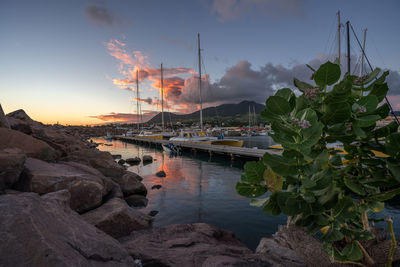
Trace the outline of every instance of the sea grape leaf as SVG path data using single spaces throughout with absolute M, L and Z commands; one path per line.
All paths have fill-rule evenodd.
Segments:
M 346 102 L 341 102 L 343 103 L 339 103 L 331 104 L 327 105 L 325 114 L 323 115 L 322 120 L 329 125 L 332 125 L 341 122 L 347 121 L 351 116 L 351 110 L 350 105 Z
M 375 95 L 380 103 L 385 97 L 389 89 L 387 83 L 382 83 L 384 84 L 376 84 L 374 85 L 372 90 L 370 91 L 369 95 Z
M 366 108 L 366 113 L 369 113 L 375 110 L 379 102 L 378 103 L 378 98 L 374 95 L 369 95 L 364 97 L 363 97 L 356 103 L 360 106 L 362 106 Z
M 297 168 L 294 164 L 287 159 L 281 156 L 269 154 L 270 153 L 266 152 L 263 157 L 263 162 L 268 166 L 275 172 L 283 176 L 292 176 L 297 174 L 298 173 Z
M 270 96 L 266 101 L 266 106 L 268 109 L 268 110 L 277 115 L 283 115 L 288 113 L 292 110 L 288 101 L 286 101 L 283 97 L 279 96 Z
M 362 259 L 363 257 L 361 250 L 356 241 L 352 241 L 352 242 L 346 245 L 342 251 L 342 255 L 344 255 L 348 260 L 357 261 Z
M 261 196 L 267 192 L 267 188 L 264 186 L 253 184 L 238 182 L 236 185 L 236 191 L 241 195 L 247 197 L 251 197 L 253 198 Z
M 375 124 L 377 120 L 381 119 L 382 118 L 378 115 L 366 115 L 368 116 L 358 117 L 355 119 L 355 123 L 360 127 L 367 127 Z
M 250 206 L 260 207 L 264 205 L 269 199 L 269 197 L 264 198 L 252 199 L 250 201 Z
M 294 78 L 294 84 L 298 89 L 304 93 L 307 89 L 316 87 L 314 86 L 309 84 L 301 81 L 296 78 Z
M 340 67 L 339 65 L 329 62 L 324 63 L 326 64 L 321 65 L 319 69 L 315 72 L 314 79 L 317 85 L 321 87 L 323 87 L 327 85 L 331 85 L 335 83 L 339 79 L 341 74 Z
M 263 174 L 265 169 L 265 165 L 260 162 L 252 161 L 250 162 L 246 162 L 246 164 L 244 166 L 245 173 L 247 178 L 247 181 L 250 183 L 260 183 L 263 179 Z
M 399 158 L 400 156 L 400 133 L 398 132 L 397 132 L 389 135 L 386 139 L 386 145 L 385 143 L 386 151 L 394 158 Z
M 279 96 L 283 98 L 287 101 L 289 102 L 292 111 L 296 104 L 296 97 L 292 90 L 288 88 L 284 88 L 279 90 L 278 90 L 275 95 L 275 96 Z
M 271 192 L 280 191 L 282 190 L 283 182 L 282 176 L 279 175 L 275 173 L 270 167 L 266 168 L 263 175 L 264 177 L 264 179 L 268 188 Z

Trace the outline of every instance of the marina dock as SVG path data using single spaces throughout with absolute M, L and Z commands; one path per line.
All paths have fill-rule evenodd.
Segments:
M 146 138 L 130 137 L 120 135 L 114 136 L 115 139 L 127 142 L 139 143 L 137 144 L 143 143 L 153 145 L 159 145 L 171 143 L 175 146 L 182 150 L 190 150 L 194 152 L 200 151 L 208 153 L 212 156 L 215 154 L 221 154 L 229 156 L 233 161 L 236 157 L 251 158 L 262 159 L 263 155 L 267 152 L 274 154 L 280 155 L 282 153 L 276 150 L 241 147 L 226 146 L 218 145 L 214 145 L 201 143 L 181 141 L 175 141 L 155 139 Z

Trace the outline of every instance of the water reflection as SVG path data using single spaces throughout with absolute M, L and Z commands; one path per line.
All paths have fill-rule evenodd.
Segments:
M 180 156 L 171 156 L 163 152 L 161 148 L 125 143 L 113 140 L 110 146 L 100 146 L 99 149 L 111 152 L 113 154 L 121 154 L 123 159 L 137 156 L 141 158 L 145 155 L 151 155 L 154 159 L 153 163 L 146 165 L 140 164 L 136 166 L 131 166 L 127 169 L 143 176 L 143 182 L 148 190 L 149 205 L 142 210 L 147 213 L 153 210 L 160 211 L 155 218 L 154 226 L 163 226 L 178 223 L 186 223 L 203 222 L 212 224 L 226 230 L 233 231 L 238 238 L 252 249 L 256 247 L 261 237 L 270 236 L 276 231 L 279 224 L 285 224 L 286 220 L 284 216 L 273 216 L 264 214 L 260 208 L 249 206 L 249 199 L 239 196 L 235 190 L 235 186 L 243 171 L 244 161 L 237 161 L 231 162 L 229 158 L 217 155 L 211 157 L 205 153 L 192 154 L 187 152 Z M 400 216 L 398 210 L 386 209 L 383 214 L 395 217 L 395 231 L 400 232 L 399 226 Z M 157 172 L 162 170 L 166 173 L 166 177 L 162 178 L 155 176 Z M 162 185 L 160 189 L 150 189 L 155 185 Z

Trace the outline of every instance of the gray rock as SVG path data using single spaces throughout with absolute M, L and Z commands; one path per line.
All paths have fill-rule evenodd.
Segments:
M 55 150 L 46 143 L 33 137 L 17 131 L 9 129 L 4 128 L 0 128 L 0 149 L 11 148 L 18 148 L 22 150 L 27 156 L 40 159 L 45 160 L 51 161 L 57 159 L 57 154 Z
M 141 195 L 133 195 L 126 197 L 125 200 L 128 205 L 134 207 L 146 207 L 148 203 L 148 199 L 145 196 Z
M 153 161 L 153 160 L 152 156 L 148 155 L 144 155 L 142 160 L 144 161 L 142 162 L 147 162 L 148 163 Z
M 70 203 L 70 208 L 80 213 L 82 213 L 94 209 L 102 204 L 103 195 L 103 191 L 104 187 L 99 183 L 95 181 L 87 180 L 78 180 L 73 182 L 69 188 L 69 193 L 70 191 L 72 197 Z
M 24 167 L 24 163 L 26 159 L 26 157 L 22 150 L 15 148 L 7 148 L 9 149 L 0 150 L 0 192 L 7 188 L 9 188 L 15 183 L 19 180 L 20 175 L 22 172 Z
M 143 179 L 140 176 L 134 173 L 128 171 L 120 178 L 113 178 L 114 182 L 118 183 L 124 195 L 125 196 L 134 195 L 134 194 L 138 195 L 142 195 L 146 196 L 147 194 L 147 190 L 143 183 L 140 182 L 139 179 Z
M 157 177 L 166 177 L 166 173 L 162 170 L 158 172 L 155 174 Z
M 269 262 L 261 257 L 257 257 L 254 253 L 238 240 L 234 236 L 232 233 L 204 223 L 197 223 L 195 224 L 189 224 L 171 225 L 166 227 L 135 231 L 129 236 L 119 239 L 129 253 L 134 258 L 140 258 L 144 266 L 191 266 L 195 267 L 204 266 L 271 266 Z M 215 260 L 219 264 L 213 264 Z M 228 265 L 233 262 L 235 265 Z M 222 264 L 229 263 L 227 265 Z
M 0 266 L 135 266 L 134 261 L 117 241 L 83 220 L 79 215 L 67 207 L 60 205 L 55 197 L 41 198 L 35 193 L 26 193 L 18 195 L 0 195 Z
M 118 238 L 129 235 L 132 231 L 137 230 L 149 228 L 152 224 L 153 218 L 137 210 L 130 208 L 124 200 L 117 198 L 115 198 L 110 200 L 98 208 L 88 212 L 81 216 L 89 223 L 95 226 L 106 233 L 115 238 Z
M 148 215 L 154 217 L 159 213 L 159 211 L 153 210 L 149 212 Z
M 126 162 L 127 163 L 131 165 L 138 165 L 141 161 L 142 160 L 138 157 L 133 157 L 135 158 L 129 158 L 125 160 Z
M 76 163 L 48 163 L 37 159 L 27 158 L 25 162 L 25 168 L 18 183 L 14 187 L 21 191 L 25 191 L 34 192 L 40 194 L 44 194 L 64 189 L 67 189 L 71 195 L 71 208 L 80 213 L 93 209 L 101 205 L 103 197 L 109 194 L 115 184 L 96 170 L 84 165 Z
M 63 160 L 68 161 L 73 161 L 85 164 L 90 166 L 96 169 L 101 172 L 105 176 L 110 177 L 114 177 L 118 178 L 123 176 L 125 173 L 125 168 L 122 166 L 116 163 L 109 152 L 101 151 L 94 149 L 82 149 L 69 153 L 68 156 Z
M 156 184 L 158 185 L 154 185 L 150 188 L 153 190 L 155 189 L 159 189 L 163 186 L 161 185 Z
M 7 117 L 6 117 L 2 108 L 1 103 L 0 106 L 0 127 L 1 127 L 5 128 L 10 129 L 10 126 L 8 122 Z

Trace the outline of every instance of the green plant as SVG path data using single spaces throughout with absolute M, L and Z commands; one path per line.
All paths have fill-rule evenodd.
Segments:
M 367 264 L 372 262 L 360 242 L 374 237 L 369 228 L 369 222 L 379 220 L 368 215 L 384 210 L 384 201 L 400 193 L 400 135 L 396 121 L 377 129 L 376 122 L 387 117 L 390 109 L 387 104 L 379 105 L 386 96 L 388 89 L 385 79 L 389 72 L 385 72 L 377 79 L 380 70 L 376 69 L 367 76 L 358 77 L 347 74 L 339 81 L 341 74 L 340 66 L 328 61 L 312 74 L 315 86 L 295 79 L 294 84 L 301 93 L 298 97 L 290 88 L 282 88 L 266 100 L 266 108 L 261 112 L 261 116 L 270 122 L 273 133 L 269 135 L 283 147 L 281 155 L 266 153 L 261 161 L 245 163 L 245 171 L 236 187 L 237 192 L 241 195 L 252 198 L 251 205 L 262 206 L 264 212 L 272 215 L 287 214 L 296 225 L 305 226 L 312 235 L 321 232 L 324 246 L 333 260 L 344 262 L 357 262 L 364 259 Z M 260 198 L 268 191 L 272 192 L 267 198 Z

